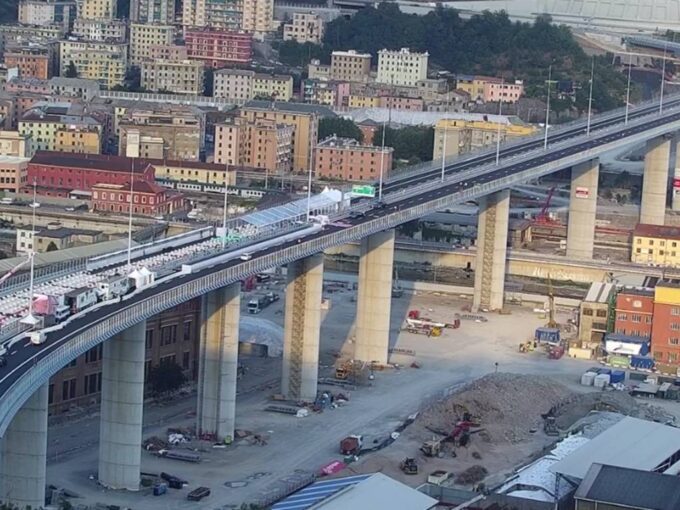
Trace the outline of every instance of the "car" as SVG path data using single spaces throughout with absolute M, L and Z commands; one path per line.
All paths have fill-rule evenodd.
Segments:
M 380 201 L 380 203 L 379 201 L 375 207 L 375 209 L 382 209 L 386 208 L 388 204 L 386 202 Z
M 240 260 L 247 261 L 252 259 L 252 255 L 249 253 L 245 253 L 240 256 Z
M 365 216 L 365 212 L 361 211 L 353 211 L 349 214 L 349 218 L 352 219 L 357 219 L 364 218 Z
M 6 356 L 2 355 L 1 357 L 0 355 L 0 367 L 5 367 L 7 364 L 7 360 Z

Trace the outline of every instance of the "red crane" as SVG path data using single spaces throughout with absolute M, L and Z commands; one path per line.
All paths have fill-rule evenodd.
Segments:
M 553 185 L 549 190 L 547 197 L 541 210 L 533 222 L 540 225 L 552 225 L 558 223 L 558 222 L 550 218 L 548 211 L 556 188 Z

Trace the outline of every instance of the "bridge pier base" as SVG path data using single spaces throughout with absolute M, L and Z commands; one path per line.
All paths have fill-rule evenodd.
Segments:
M 48 385 L 44 384 L 34 393 L 14 417 L 2 441 L 0 484 L 0 501 L 14 505 L 18 508 L 43 508 L 45 504 L 48 398 Z
M 647 141 L 644 169 L 640 214 L 640 223 L 656 225 L 665 225 L 665 215 L 669 167 L 671 138 L 661 136 Z
M 319 346 L 321 319 L 321 306 L 323 282 L 323 254 L 317 254 L 288 264 L 285 300 L 285 321 L 283 359 L 281 389 L 282 394 L 291 399 L 313 402 L 317 395 Z
M 597 198 L 599 171 L 599 160 L 597 158 L 572 167 L 571 174 L 570 201 L 569 206 L 566 255 L 570 259 L 592 259 L 593 255 L 596 216 L 597 208 Z
M 481 198 L 479 202 L 479 209 L 475 274 L 475 282 L 472 307 L 473 311 L 485 310 L 492 311 L 503 309 L 504 300 L 504 287 L 509 219 L 510 190 L 505 190 Z
M 223 288 L 210 292 L 202 298 L 202 326 L 201 330 L 197 409 L 197 429 L 200 434 L 214 434 L 218 441 L 234 437 L 237 377 L 238 371 L 238 352 L 240 309 L 240 281 Z
M 135 491 L 139 489 L 140 477 L 144 384 L 146 321 L 142 321 L 103 343 L 101 405 L 98 480 L 105 487 Z
M 390 328 L 391 300 L 393 281 L 393 270 L 395 235 L 394 229 L 374 234 L 361 240 L 358 285 L 357 307 L 355 337 L 355 359 L 364 362 L 370 362 L 375 361 L 381 364 L 387 364 L 388 358 Z

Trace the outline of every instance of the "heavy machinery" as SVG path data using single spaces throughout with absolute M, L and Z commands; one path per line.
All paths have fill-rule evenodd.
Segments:
M 444 438 L 439 438 L 426 441 L 421 445 L 420 449 L 423 454 L 428 457 L 442 457 L 442 445 Z
M 429 337 L 437 337 L 441 336 L 443 327 L 437 323 L 434 323 L 427 321 L 419 319 L 407 319 L 405 327 L 403 329 L 408 332 L 416 334 L 421 334 L 425 335 Z
M 418 474 L 418 466 L 416 460 L 413 458 L 405 458 L 400 464 L 400 470 L 406 474 L 413 475 Z
M 558 436 L 559 432 L 556 423 L 555 416 L 549 414 L 544 416 L 544 433 L 549 436 Z
M 350 435 L 341 440 L 340 445 L 340 453 L 344 455 L 357 455 L 361 450 L 363 443 L 363 436 L 359 435 Z

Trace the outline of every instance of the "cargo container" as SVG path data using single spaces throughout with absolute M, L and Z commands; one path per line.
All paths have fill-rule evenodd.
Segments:
M 594 383 L 595 377 L 598 375 L 594 372 L 589 371 L 582 374 L 581 379 L 581 385 L 588 386 L 592 386 Z
M 649 357 L 643 356 L 631 356 L 631 367 L 635 369 L 642 370 L 653 370 L 655 365 L 654 359 Z
M 594 385 L 596 388 L 603 389 L 607 387 L 610 383 L 610 374 L 599 374 L 595 377 L 594 381 Z
M 602 367 L 597 370 L 597 374 L 599 375 L 603 374 L 607 374 L 607 375 L 611 374 L 611 369 L 604 367 Z
M 624 383 L 625 381 L 625 371 L 621 370 L 613 370 L 611 373 L 610 382 L 611 384 Z
M 81 287 L 83 288 L 76 289 L 66 293 L 64 297 L 66 306 L 68 306 L 72 314 L 75 314 L 97 303 L 98 299 L 97 296 L 97 292 L 95 288 Z
M 626 356 L 614 355 L 609 355 L 607 358 L 607 364 L 613 367 L 620 368 L 626 368 L 630 366 L 630 358 Z
M 546 343 L 555 344 L 560 343 L 560 331 L 558 328 L 540 327 L 535 330 L 535 340 L 540 343 Z

